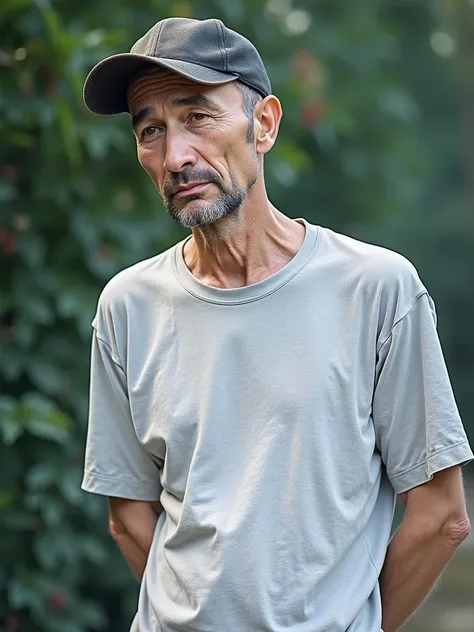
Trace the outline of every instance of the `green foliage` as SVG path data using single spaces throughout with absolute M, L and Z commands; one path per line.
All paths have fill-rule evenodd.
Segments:
M 288 19 L 291 3 L 280 0 L 203 0 L 192 2 L 125 0 L 112 4 L 106 0 L 3 0 L 0 7 L 0 115 L 0 267 L 1 271 L 0 316 L 0 631 L 43 632 L 86 632 L 94 630 L 125 631 L 136 605 L 137 585 L 107 533 L 105 500 L 80 492 L 87 415 L 90 327 L 100 289 L 116 271 L 169 247 L 187 234 L 164 213 L 157 194 L 137 163 L 128 116 L 101 118 L 88 113 L 82 103 L 81 90 L 87 71 L 102 57 L 126 49 L 156 21 L 164 16 L 219 17 L 255 42 L 269 68 L 275 93 L 281 98 L 285 114 L 279 141 L 268 158 L 266 179 L 273 201 L 283 212 L 359 236 L 377 235 L 408 253 L 418 266 L 437 269 L 433 284 L 446 293 L 444 321 L 460 322 L 458 309 L 473 309 L 465 290 L 469 285 L 463 262 L 455 253 L 464 231 L 459 194 L 457 148 L 449 144 L 450 132 L 430 136 L 435 124 L 423 118 L 433 105 L 414 78 L 428 73 L 437 96 L 451 114 L 445 126 L 454 126 L 454 107 L 444 91 L 452 91 L 450 72 L 427 52 L 432 18 L 427 8 L 411 2 L 365 2 L 301 1 L 296 8 L 306 10 L 312 21 L 306 32 L 295 32 L 303 17 Z M 471 378 L 474 338 L 465 319 L 461 328 L 454 327 L 446 352 Z M 448 233 L 455 276 L 447 274 L 439 263 L 438 244 Z M 447 152 L 453 171 L 442 187 L 436 179 L 449 170 L 435 156 L 440 149 Z M 428 210 L 408 221 L 407 216 L 423 202 Z M 424 54 L 413 73 L 410 51 Z M 473 414 L 472 394 L 465 391 L 463 405 Z M 417 240 L 406 241 L 406 226 L 413 224 Z M 432 140 L 433 147 L 424 148 L 419 131 Z M 472 253 L 472 242 L 465 236 L 461 247 Z M 424 238 L 428 246 L 419 253 Z

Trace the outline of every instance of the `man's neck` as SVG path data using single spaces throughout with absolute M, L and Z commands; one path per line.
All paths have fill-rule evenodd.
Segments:
M 234 288 L 247 286 L 258 282 L 276 273 L 282 268 L 295 256 L 302 244 L 305 236 L 305 227 L 300 223 L 285 216 L 267 201 L 264 209 L 254 210 L 250 214 L 249 209 L 243 209 L 238 224 L 233 217 L 225 226 L 223 221 L 217 230 L 207 230 L 204 236 L 199 228 L 192 229 L 193 237 L 187 242 L 183 251 L 184 260 L 188 268 L 199 280 L 208 285 L 224 288 Z

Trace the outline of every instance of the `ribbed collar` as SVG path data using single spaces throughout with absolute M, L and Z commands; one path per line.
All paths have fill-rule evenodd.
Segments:
M 294 219 L 304 225 L 306 229 L 305 238 L 297 253 L 286 265 L 274 274 L 261 281 L 244 287 L 227 289 L 214 287 L 204 283 L 194 276 L 185 263 L 183 255 L 184 246 L 193 237 L 191 235 L 174 246 L 173 266 L 176 276 L 181 285 L 192 295 L 205 301 L 218 304 L 240 304 L 255 301 L 263 298 L 276 291 L 291 280 L 303 269 L 313 256 L 317 246 L 319 233 L 318 226 L 310 224 L 303 218 Z

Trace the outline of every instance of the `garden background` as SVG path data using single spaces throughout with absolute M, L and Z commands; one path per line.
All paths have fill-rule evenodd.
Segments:
M 194 0 L 1 0 L 0 15 L 0 632 L 126 632 L 136 605 L 138 585 L 108 535 L 105 500 L 80 491 L 87 413 L 91 324 L 100 290 L 116 271 L 170 247 L 188 233 L 167 216 L 152 185 L 138 164 L 128 116 L 105 118 L 91 115 L 82 104 L 81 89 L 88 70 L 104 56 L 127 50 L 154 22 L 167 16 L 218 17 L 251 39 L 261 52 L 285 112 L 279 140 L 266 161 L 267 183 L 271 199 L 283 212 L 401 252 L 414 263 L 437 305 L 440 335 L 461 414 L 474 442 L 474 3 L 469 0 Z M 437 592 L 406 628 L 410 632 L 472 632 L 474 628 L 474 549 L 471 536 L 448 569 Z M 466 468 L 469 503 L 473 504 L 472 467 Z

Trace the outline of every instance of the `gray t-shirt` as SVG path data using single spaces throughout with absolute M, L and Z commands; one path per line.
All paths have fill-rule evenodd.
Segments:
M 411 263 L 392 251 L 361 242 L 298 218 L 306 228 L 305 240 L 294 258 L 278 272 L 255 285 L 223 290 L 200 282 L 187 267 L 181 254 L 185 241 L 116 275 L 103 290 L 94 322 L 89 425 L 83 489 L 99 494 L 149 501 L 161 500 L 165 511 L 160 515 L 141 588 L 133 629 L 146 632 L 380 632 L 381 602 L 378 579 L 390 537 L 395 495 L 426 482 L 438 471 L 473 458 L 455 403 L 437 335 L 434 304 Z

